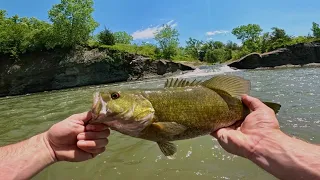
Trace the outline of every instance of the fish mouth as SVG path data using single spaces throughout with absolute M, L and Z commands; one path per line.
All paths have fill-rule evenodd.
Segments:
M 107 102 L 104 101 L 100 93 L 98 92 L 97 91 L 94 95 L 93 101 L 93 105 L 91 109 L 92 118 L 90 122 L 93 123 L 104 122 L 108 122 L 113 120 L 115 119 L 107 118 L 108 109 L 107 106 Z

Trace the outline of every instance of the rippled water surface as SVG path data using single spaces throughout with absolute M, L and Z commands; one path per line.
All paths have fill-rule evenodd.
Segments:
M 39 174 L 34 179 L 71 179 L 75 180 L 82 179 L 143 179 L 152 178 L 153 180 L 164 179 L 168 180 L 185 179 L 275 179 L 270 175 L 266 173 L 247 160 L 230 154 L 224 151 L 215 140 L 208 136 L 176 142 L 178 146 L 178 152 L 176 160 L 168 160 L 164 158 L 155 143 L 129 137 L 112 131 L 107 151 L 93 160 L 80 163 L 57 163 Z M 194 79 L 207 79 L 218 73 L 236 74 L 252 81 L 251 95 L 270 101 L 279 102 L 283 105 L 278 117 L 281 127 L 286 133 L 315 143 L 320 143 L 320 68 L 269 70 L 239 71 L 233 71 L 225 67 L 210 67 L 208 68 L 200 68 L 193 72 L 181 75 L 180 77 Z M 16 142 L 46 130 L 53 124 L 75 113 L 87 111 L 91 105 L 93 92 L 106 88 L 124 89 L 131 88 L 154 88 L 163 86 L 164 79 L 141 82 L 122 83 L 105 86 L 96 86 L 49 92 L 0 99 L 0 146 Z

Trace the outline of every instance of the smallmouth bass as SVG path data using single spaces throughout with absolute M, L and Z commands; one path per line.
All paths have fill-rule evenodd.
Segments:
M 113 130 L 129 136 L 156 142 L 163 154 L 169 158 L 173 158 L 177 150 L 172 141 L 188 139 L 209 134 L 221 128 L 230 126 L 239 121 L 243 120 L 251 112 L 241 101 L 241 94 L 249 94 L 250 88 L 250 81 L 237 76 L 225 75 L 219 75 L 205 81 L 195 81 L 191 82 L 183 79 L 168 79 L 163 88 L 159 89 L 143 90 L 135 90 L 113 91 L 109 90 L 95 93 L 92 111 L 93 117 L 88 124 L 99 123 L 103 123 L 109 126 Z M 264 102 L 277 113 L 282 105 L 270 102 Z

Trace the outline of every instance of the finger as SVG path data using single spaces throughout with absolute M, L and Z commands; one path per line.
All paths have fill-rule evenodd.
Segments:
M 79 120 L 85 123 L 89 121 L 92 117 L 92 115 L 91 111 L 86 111 L 88 112 L 78 113 L 80 114 L 75 114 L 69 117 L 69 119 Z
M 80 140 L 90 140 L 103 139 L 107 138 L 110 134 L 110 130 L 108 129 L 103 131 L 97 132 L 85 132 L 78 134 L 77 139 Z
M 91 153 L 93 156 L 94 157 L 99 154 L 103 153 L 106 149 L 107 148 L 103 147 L 101 148 L 93 149 L 83 148 L 79 148 L 82 150 L 88 153 Z
M 222 128 L 210 134 L 217 139 L 221 139 L 226 137 L 227 136 L 229 131 L 234 130 L 235 129 L 229 127 L 225 128 Z
M 89 149 L 95 149 L 105 147 L 108 143 L 108 139 L 99 139 L 97 140 L 81 140 L 77 142 L 77 146 L 82 149 L 82 148 Z
M 93 132 L 103 131 L 109 129 L 107 125 L 103 124 L 90 124 L 86 126 L 85 130 L 88 131 L 95 131 Z
M 265 104 L 263 103 L 258 99 L 247 95 L 243 95 L 242 98 L 243 103 L 251 110 L 254 111 L 260 108 L 265 107 Z

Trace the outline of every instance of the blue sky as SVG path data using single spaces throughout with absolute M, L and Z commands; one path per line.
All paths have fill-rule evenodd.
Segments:
M 93 17 L 100 23 L 100 27 L 95 32 L 102 30 L 105 26 L 114 31 L 126 31 L 134 36 L 135 40 L 139 42 L 143 41 L 152 42 L 153 32 L 157 30 L 161 25 L 167 23 L 175 27 L 180 32 L 180 42 L 183 46 L 186 40 L 191 37 L 205 41 L 209 39 L 224 41 L 231 40 L 238 42 L 234 36 L 230 33 L 233 28 L 242 25 L 250 23 L 257 23 L 266 31 L 270 31 L 270 28 L 276 26 L 284 29 L 291 35 L 306 35 L 311 32 L 310 28 L 313 21 L 320 23 L 320 0 L 270 0 L 266 1 L 252 0 L 242 0 L 240 4 L 239 0 L 160 0 L 95 0 Z M 9 16 L 16 14 L 22 16 L 35 17 L 42 20 L 48 20 L 48 10 L 55 4 L 61 2 L 57 0 L 0 0 L 0 9 L 4 9 L 8 11 Z

